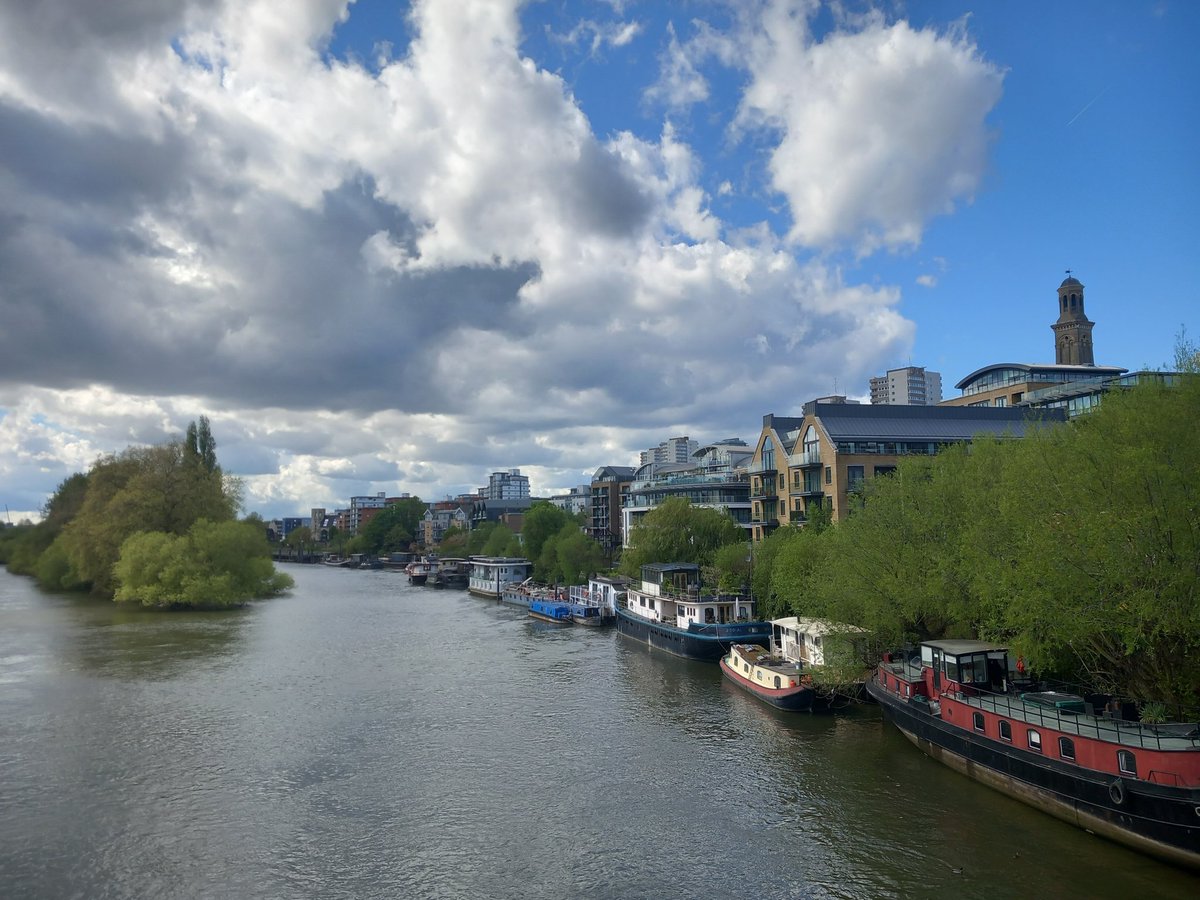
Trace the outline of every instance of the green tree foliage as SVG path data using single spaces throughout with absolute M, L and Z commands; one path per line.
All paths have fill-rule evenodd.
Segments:
M 1037 429 L 1021 440 L 981 439 L 934 457 L 905 459 L 891 477 L 870 481 L 861 509 L 822 533 L 803 531 L 782 545 L 772 565 L 771 589 L 791 613 L 826 617 L 865 627 L 887 642 L 937 637 L 977 637 L 1002 641 L 1039 668 L 1140 700 L 1162 700 L 1176 709 L 1200 707 L 1200 515 L 1200 378 L 1185 378 L 1175 386 L 1148 384 L 1107 394 L 1098 409 L 1067 424 Z
M 235 482 L 225 479 L 218 466 L 210 470 L 198 459 L 190 458 L 179 441 L 162 445 L 130 448 L 118 455 L 99 460 L 89 473 L 86 497 L 78 513 L 58 538 L 70 564 L 70 578 L 78 585 L 90 585 L 95 592 L 111 596 L 114 586 L 112 570 L 124 539 L 142 530 L 182 536 L 196 520 L 224 521 L 234 518 L 240 498 Z
M 490 529 L 481 550 L 481 555 L 500 557 L 521 557 L 522 549 L 518 536 L 506 525 L 502 523 L 495 523 L 494 527 Z
M 571 517 L 563 510 L 547 501 L 534 502 L 525 514 L 522 527 L 522 535 L 524 550 L 527 557 L 536 562 L 541 556 L 543 548 L 547 541 L 561 532 L 566 525 L 571 524 Z
M 438 546 L 439 552 L 444 556 L 466 556 L 468 552 L 469 532 L 465 529 L 455 526 L 450 526 L 443 534 Z
M 564 515 L 564 523 L 558 532 L 542 542 L 540 553 L 535 560 L 535 577 L 540 581 L 572 585 L 585 583 L 589 575 L 603 568 L 605 559 L 603 549 L 594 539 L 583 533 L 574 517 Z
M 295 549 L 299 549 L 311 547 L 314 542 L 312 530 L 307 526 L 301 526 L 292 530 L 284 540 L 285 545 Z
M 43 507 L 43 519 L 36 525 L 29 525 L 5 530 L 12 533 L 6 541 L 7 548 L 0 558 L 14 574 L 39 575 L 39 560 L 81 508 L 87 491 L 88 479 L 85 474 L 77 473 L 62 481 Z M 52 586 L 58 586 L 56 577 Z M 42 581 L 49 586 L 51 582 Z
M 233 521 L 211 522 L 201 519 L 182 536 L 159 532 L 143 532 L 132 535 L 122 545 L 115 569 L 116 583 L 115 601 L 155 607 L 188 607 L 219 608 L 242 604 L 251 599 L 275 595 L 293 586 L 290 576 L 275 571 L 265 536 L 253 524 Z
M 407 551 L 421 531 L 421 524 L 427 505 L 418 498 L 412 497 L 402 499 L 379 510 L 360 530 L 358 537 L 362 538 L 354 552 L 363 552 L 374 555 L 396 551 Z
M 630 546 L 622 553 L 621 572 L 632 577 L 638 577 L 642 565 L 657 562 L 690 562 L 710 566 L 717 549 L 728 544 L 745 544 L 746 537 L 743 531 L 728 513 L 713 508 L 693 506 L 687 499 L 675 497 L 669 499 L 646 514 L 632 530 L 629 540 Z
M 706 577 L 706 581 L 714 581 L 721 593 L 749 593 L 751 589 L 751 565 L 752 559 L 750 543 L 731 543 L 717 549 L 713 558 L 712 577 Z

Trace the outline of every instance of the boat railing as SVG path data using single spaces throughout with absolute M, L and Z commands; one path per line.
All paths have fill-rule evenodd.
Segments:
M 1058 731 L 1118 744 L 1148 749 L 1175 750 L 1200 746 L 1200 725 L 1158 725 L 1131 721 L 1051 706 L 1024 699 L 1022 694 L 997 693 L 973 686 L 965 691 L 960 688 L 949 692 L 959 701 L 1025 722 Z

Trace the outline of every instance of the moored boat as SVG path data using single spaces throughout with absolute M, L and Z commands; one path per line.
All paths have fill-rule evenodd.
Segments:
M 919 656 L 883 659 L 866 688 L 903 735 L 923 751 L 961 773 L 1072 824 L 1170 862 L 1200 869 L 1200 726 L 1193 724 L 1151 724 L 1124 720 L 1116 710 L 1106 714 L 1107 698 L 1040 689 L 1025 682 L 1003 646 L 969 639 L 922 642 Z
M 470 557 L 471 569 L 468 586 L 471 594 L 490 599 L 501 599 L 503 593 L 507 587 L 520 583 L 529 577 L 533 566 L 529 559 L 502 557 Z
M 429 575 L 426 583 L 436 588 L 466 588 L 469 582 L 471 567 L 467 559 L 446 557 L 438 559 L 436 567 Z
M 430 557 L 422 557 L 424 558 L 409 563 L 405 568 L 410 583 L 414 585 L 425 585 L 431 574 L 437 570 L 437 563 L 436 558 Z
M 569 601 L 572 606 L 572 618 L 578 624 L 598 627 L 615 624 L 617 607 L 624 602 L 629 580 L 621 576 L 592 576 L 587 586 L 572 586 L 569 590 Z
M 681 657 L 716 662 L 736 643 L 768 644 L 771 634 L 770 623 L 753 619 L 755 603 L 752 598 L 735 595 L 706 594 L 702 592 L 699 566 L 691 563 L 656 563 L 643 566 L 640 587 L 628 589 L 624 605 L 617 607 L 617 624 L 619 633 L 646 643 L 650 646 Z
M 529 607 L 529 615 L 538 620 L 560 625 L 568 625 L 572 623 L 572 612 L 570 604 L 561 600 L 550 598 L 538 598 L 532 600 Z
M 812 711 L 816 697 L 811 676 L 804 672 L 801 665 L 769 650 L 761 645 L 739 643 L 731 646 L 727 654 L 719 660 L 722 673 L 732 683 L 777 708 L 790 711 Z

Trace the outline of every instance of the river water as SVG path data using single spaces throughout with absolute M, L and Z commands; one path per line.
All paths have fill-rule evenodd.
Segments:
M 284 566 L 297 582 L 291 594 L 231 612 L 173 613 L 121 609 L 108 602 L 42 593 L 30 581 L 0 572 L 0 896 L 7 898 L 815 898 L 1196 897 L 1200 879 L 1085 834 L 975 784 L 919 754 L 871 706 L 833 717 L 778 713 L 724 683 L 716 665 L 678 661 L 609 631 L 541 626 L 517 610 L 456 592 L 409 586 L 402 573 Z

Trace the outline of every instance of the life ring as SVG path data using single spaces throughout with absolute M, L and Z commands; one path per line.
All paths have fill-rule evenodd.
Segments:
M 1123 805 L 1125 801 L 1125 789 L 1121 779 L 1117 779 L 1109 784 L 1109 795 L 1114 804 L 1118 805 Z

